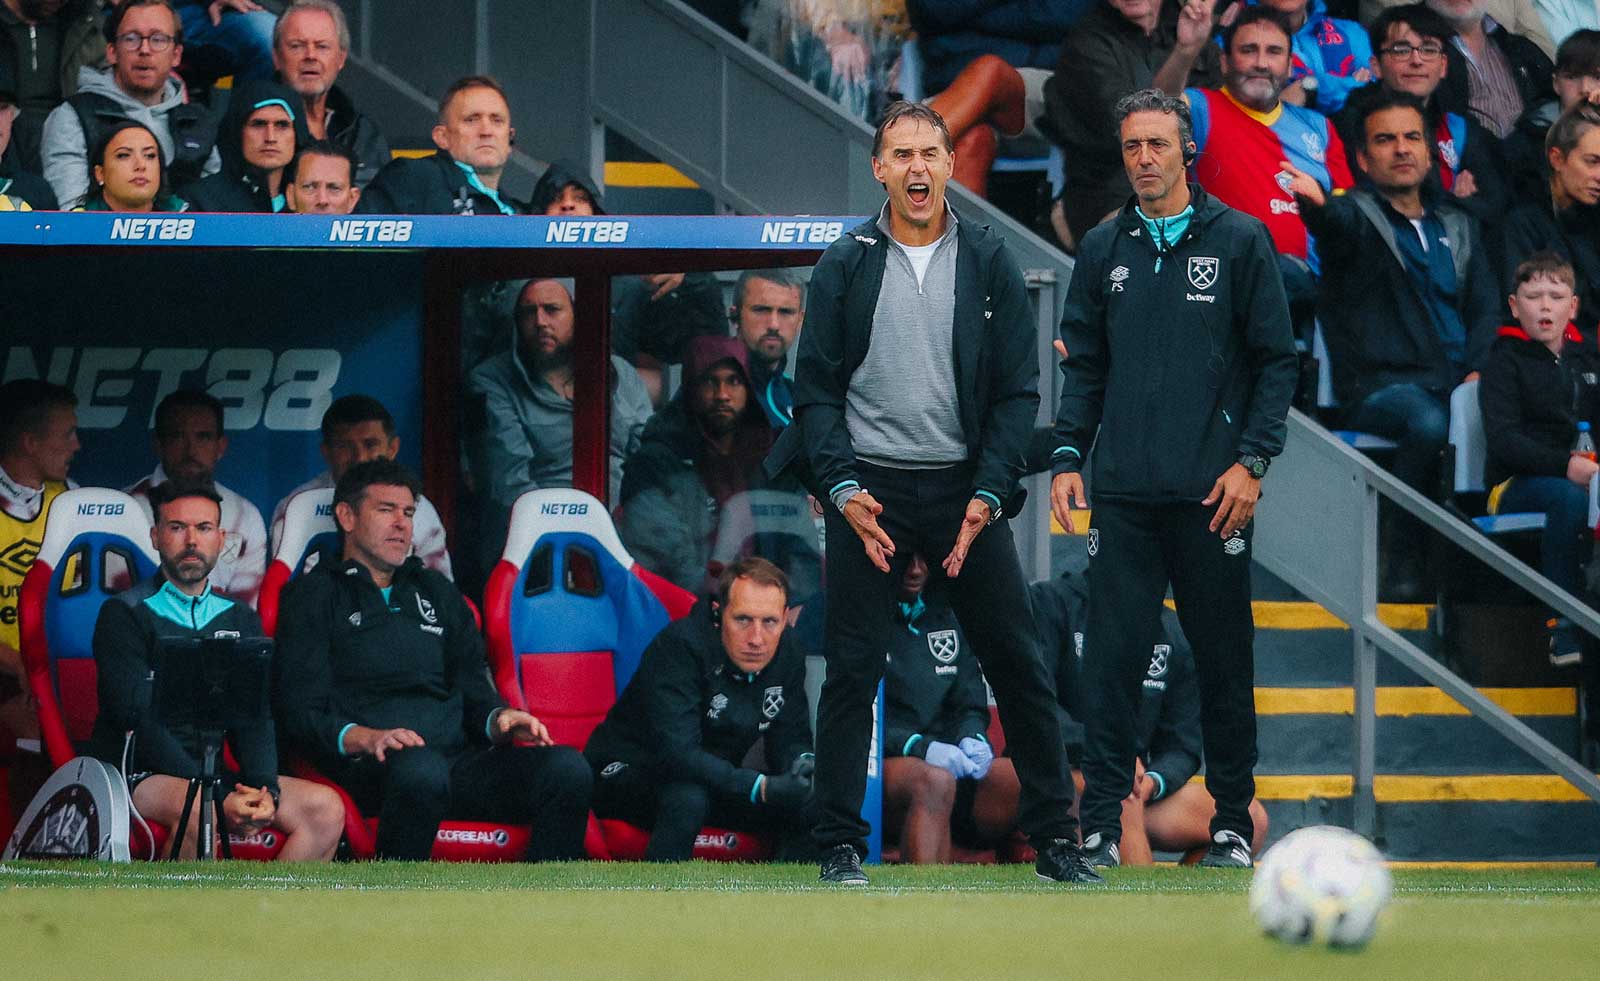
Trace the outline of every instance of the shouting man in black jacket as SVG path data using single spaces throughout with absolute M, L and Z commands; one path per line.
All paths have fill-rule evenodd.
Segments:
M 786 849 L 806 849 L 813 814 L 810 797 L 813 763 L 803 652 L 784 637 L 789 586 L 783 572 L 762 558 L 749 557 L 727 566 L 720 578 L 715 599 L 701 601 L 689 615 L 667 626 L 649 645 L 633 678 L 588 742 L 584 752 L 597 773 L 594 806 L 597 816 L 619 818 L 653 829 L 645 855 L 651 861 L 683 861 L 691 857 L 697 832 L 707 823 L 743 830 L 776 830 L 787 835 Z M 749 769 L 742 764 L 758 741 L 764 750 L 765 769 Z
M 445 818 L 533 824 L 528 860 L 581 859 L 591 786 L 590 769 L 574 748 L 555 746 L 543 724 L 527 712 L 507 707 L 491 683 L 474 617 L 452 583 L 410 554 L 418 483 L 401 464 L 378 458 L 350 468 L 336 485 L 334 511 L 342 535 L 342 563 L 324 562 L 291 584 L 282 595 L 275 688 L 276 714 L 292 747 L 344 787 L 363 811 L 380 813 L 377 857 L 425 861 L 430 855 L 439 823 Z
M 1250 866 L 1256 747 L 1253 693 L 1253 623 L 1250 599 L 1250 522 L 1270 458 L 1281 452 L 1296 373 L 1294 343 L 1275 250 L 1262 222 L 1227 207 L 1184 179 L 1185 164 L 1195 152 L 1187 104 L 1151 88 L 1126 97 L 1118 107 L 1123 161 L 1136 195 L 1118 217 L 1085 237 L 1068 294 L 1060 334 L 1068 352 L 1053 453 L 1052 505 L 1059 522 L 1072 531 L 1072 509 L 1087 506 L 1082 470 L 1093 445 L 1096 505 L 1088 535 L 1091 576 L 1084 679 L 1092 709 L 1087 720 L 1082 818 L 1085 835 L 1110 843 L 1119 837 L 1121 801 L 1133 791 L 1137 694 L 1159 631 L 1162 601 L 1170 582 L 1183 630 L 1194 646 L 1199 676 L 1208 785 L 1217 801 L 1207 866 Z
M 869 826 L 861 817 L 876 688 L 883 674 L 900 576 L 914 551 L 943 559 L 935 570 L 967 635 L 984 639 L 979 656 L 1006 725 L 1022 790 L 1019 822 L 1039 853 L 1036 869 L 1044 879 L 1078 882 L 1101 881 L 1082 859 L 1070 810 L 1073 798 L 1048 674 L 1040 658 L 1019 562 L 1006 521 L 1022 503 L 1018 490 L 1039 398 L 1033 317 L 1021 271 L 997 234 L 951 210 L 943 193 L 953 169 L 953 141 L 942 117 L 923 104 L 891 104 L 876 134 L 871 163 L 889 198 L 877 219 L 854 228 L 829 247 L 813 272 L 801 336 L 795 390 L 795 422 L 784 431 L 767 463 L 770 471 L 796 466 L 810 475 L 810 489 L 826 506 L 827 674 L 819 705 L 816 842 L 826 852 L 822 880 L 848 885 L 867 881 L 859 864 Z

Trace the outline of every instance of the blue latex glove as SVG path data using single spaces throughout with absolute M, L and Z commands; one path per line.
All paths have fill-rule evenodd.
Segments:
M 981 780 L 987 775 L 992 765 L 994 758 L 992 747 L 985 740 L 972 736 L 961 739 L 958 749 L 974 763 L 975 771 L 974 778 Z
M 934 741 L 929 743 L 925 756 L 926 762 L 949 772 L 958 779 L 973 778 L 977 775 L 976 767 L 972 760 L 956 746 L 948 743 Z

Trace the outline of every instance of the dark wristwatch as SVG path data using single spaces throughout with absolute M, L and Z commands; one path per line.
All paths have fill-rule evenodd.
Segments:
M 1251 477 L 1258 480 L 1263 479 L 1267 472 L 1270 463 L 1267 458 L 1249 454 L 1243 454 L 1238 459 L 1239 464 L 1245 468 Z

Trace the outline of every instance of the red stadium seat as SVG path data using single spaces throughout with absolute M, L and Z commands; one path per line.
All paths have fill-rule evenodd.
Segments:
M 270 564 L 258 598 L 258 610 L 268 634 L 275 634 L 282 590 L 295 577 L 314 568 L 318 562 L 337 554 L 338 531 L 333 515 L 333 488 L 320 488 L 297 493 L 287 505 L 280 542 Z M 506 862 L 519 860 L 525 853 L 531 830 L 528 826 L 450 820 L 442 823 L 436 835 L 431 857 L 440 861 Z M 363 816 L 344 789 L 303 761 L 291 759 L 284 764 L 291 774 L 329 786 L 339 794 L 345 806 L 346 822 L 345 835 L 351 854 L 359 859 L 375 856 L 377 819 Z M 479 613 L 469 599 L 475 618 Z
M 584 492 L 569 489 L 542 489 L 522 494 L 512 510 L 506 547 L 487 583 L 483 605 L 491 669 L 503 698 L 541 718 L 557 742 L 581 748 L 631 678 L 647 645 L 662 627 L 691 610 L 695 596 L 640 567 L 625 550 L 602 503 Z M 698 836 L 693 857 L 712 860 L 758 860 L 771 856 L 772 844 L 763 836 L 707 827 Z M 642 859 L 649 833 L 623 821 L 599 821 L 601 842 L 592 833 L 587 843 L 592 858 Z
M 19 606 L 22 656 L 30 689 L 37 703 L 44 746 L 51 765 L 59 768 L 80 753 L 78 747 L 89 739 L 98 708 L 92 638 L 100 607 L 110 596 L 157 572 L 159 560 L 150 543 L 150 525 L 134 499 L 119 491 L 101 488 L 83 488 L 62 493 L 52 504 L 39 554 L 23 583 Z M 281 851 L 285 839 L 281 832 L 271 828 L 247 838 L 229 836 L 234 857 L 270 861 Z M 148 854 L 150 844 L 135 825 L 130 848 L 135 857 Z M 168 837 L 169 828 L 152 826 L 157 854 Z

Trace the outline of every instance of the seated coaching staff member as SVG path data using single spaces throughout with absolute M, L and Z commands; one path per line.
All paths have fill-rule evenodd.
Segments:
M 335 487 L 334 508 L 342 539 L 342 562 L 323 562 L 286 588 L 281 605 L 275 685 L 276 713 L 290 745 L 344 787 L 363 810 L 379 810 L 378 858 L 428 860 L 439 823 L 445 818 L 533 824 L 528 860 L 581 859 L 591 784 L 590 770 L 576 750 L 553 745 L 544 726 L 531 714 L 504 706 L 489 678 L 482 641 L 470 611 L 453 584 L 411 554 L 418 483 L 406 467 L 384 458 L 351 466 Z
M 264 632 L 255 611 L 213 591 L 209 580 L 224 546 L 220 493 L 208 482 L 175 476 L 148 492 L 153 515 L 151 540 L 160 557 L 160 572 L 102 605 L 93 638 L 99 708 L 92 739 L 94 755 L 115 765 L 125 764 L 134 803 L 145 818 L 172 828 L 179 822 L 191 778 L 200 775 L 201 733 L 194 718 L 158 716 L 161 707 L 150 703 L 148 688 L 165 642 L 227 636 L 262 637 Z M 344 812 L 339 796 L 326 786 L 278 774 L 274 729 L 271 720 L 244 728 L 231 727 L 226 734 L 238 757 L 241 772 L 223 783 L 233 788 L 222 800 L 226 830 L 244 835 L 273 824 L 287 836 L 280 860 L 331 860 L 343 830 Z M 192 812 L 181 854 L 194 857 L 199 821 Z M 123 760 L 125 733 L 134 732 L 133 757 Z
M 597 772 L 593 805 L 597 816 L 620 818 L 653 829 L 645 857 L 653 861 L 689 860 L 697 832 L 707 823 L 743 830 L 773 829 L 788 833 L 785 851 L 808 848 L 812 755 L 804 654 L 783 635 L 789 587 L 782 571 L 764 559 L 749 556 L 724 568 L 714 601 L 702 599 L 688 616 L 669 625 L 652 641 L 627 688 L 589 740 L 584 753 Z M 740 766 L 758 740 L 763 744 L 768 773 Z
M 1195 150 L 1187 104 L 1153 89 L 1134 93 L 1119 103 L 1121 150 L 1135 196 L 1117 217 L 1084 237 L 1060 326 L 1068 356 L 1055 433 L 1052 504 L 1059 521 L 1071 531 L 1071 508 L 1086 506 L 1081 467 L 1094 446 L 1095 506 L 1088 538 L 1090 589 L 1083 668 L 1089 704 L 1081 817 L 1084 834 L 1110 841 L 1120 836 L 1121 801 L 1133 791 L 1137 698 L 1160 628 L 1161 607 L 1170 581 L 1182 630 L 1192 645 L 1199 677 L 1207 784 L 1217 802 L 1207 866 L 1250 866 L 1256 749 L 1249 527 L 1269 458 L 1282 450 L 1297 360 L 1277 257 L 1264 225 L 1185 181 L 1185 167 Z

